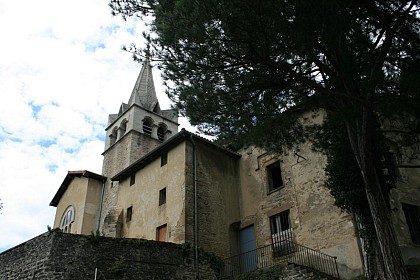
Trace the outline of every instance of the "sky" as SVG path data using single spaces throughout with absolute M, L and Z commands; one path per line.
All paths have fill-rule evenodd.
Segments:
M 0 212 L 0 252 L 17 245 L 47 231 L 47 226 L 53 226 L 55 211 L 49 204 L 69 170 L 87 170 L 101 174 L 102 156 L 108 114 L 117 113 L 122 101 L 127 103 L 142 65 L 133 61 L 130 54 L 122 50 L 122 45 L 132 43 L 143 44 L 141 33 L 145 26 L 138 18 L 124 21 L 119 17 L 113 17 L 107 0 L 75 0 L 71 1 L 57 0 L 0 0 L 0 171 L 0 198 L 4 208 Z M 156 90 L 162 110 L 170 107 L 170 101 L 165 95 L 159 73 L 153 69 Z M 180 118 L 180 128 L 192 129 L 185 118 Z

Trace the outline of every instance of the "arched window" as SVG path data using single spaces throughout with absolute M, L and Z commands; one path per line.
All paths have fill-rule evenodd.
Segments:
M 160 141 L 164 141 L 165 139 L 165 135 L 167 130 L 167 126 L 165 124 L 161 123 L 160 123 L 158 127 L 157 134 L 158 138 Z
M 143 121 L 143 130 L 144 134 L 151 136 L 152 132 L 152 130 L 153 120 L 151 118 L 147 117 L 145 117 Z
M 127 121 L 125 118 L 121 123 L 119 129 L 119 134 L 118 139 L 121 139 L 124 135 L 126 131 Z
M 114 144 L 116 142 L 117 136 L 117 129 L 118 131 L 117 127 L 115 127 L 112 132 L 109 136 L 110 140 L 110 146 Z
M 64 213 L 61 220 L 59 228 L 64 232 L 71 233 L 72 223 L 74 222 L 75 214 L 74 208 L 73 206 L 69 206 Z

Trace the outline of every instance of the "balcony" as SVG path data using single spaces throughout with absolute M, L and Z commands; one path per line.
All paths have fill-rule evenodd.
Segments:
M 336 257 L 330 256 L 307 247 L 297 244 L 290 240 L 280 240 L 260 248 L 231 257 L 224 260 L 224 266 L 221 272 L 221 279 L 231 279 L 241 274 L 261 269 L 277 266 L 285 266 L 291 264 L 299 266 L 327 279 L 340 279 L 336 261 Z

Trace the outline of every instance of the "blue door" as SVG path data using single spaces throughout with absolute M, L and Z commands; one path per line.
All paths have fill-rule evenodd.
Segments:
M 240 246 L 241 258 L 241 272 L 247 272 L 255 270 L 257 268 L 256 255 L 256 244 L 254 232 L 254 227 L 253 225 L 246 228 L 240 230 L 239 235 Z

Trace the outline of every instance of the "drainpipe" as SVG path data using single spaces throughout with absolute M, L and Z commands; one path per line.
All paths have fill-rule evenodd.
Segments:
M 97 227 L 97 231 L 99 232 L 100 225 L 101 221 L 102 208 L 103 204 L 103 200 L 105 187 L 106 179 L 103 179 L 102 186 L 101 194 L 100 199 L 100 205 L 98 218 Z
M 196 145 L 193 139 L 193 135 L 191 133 L 190 138 L 191 142 L 193 146 L 193 170 L 194 192 L 194 236 L 195 258 L 195 280 L 199 280 L 199 263 L 198 242 L 198 202 L 197 181 L 197 162 L 196 149 Z

